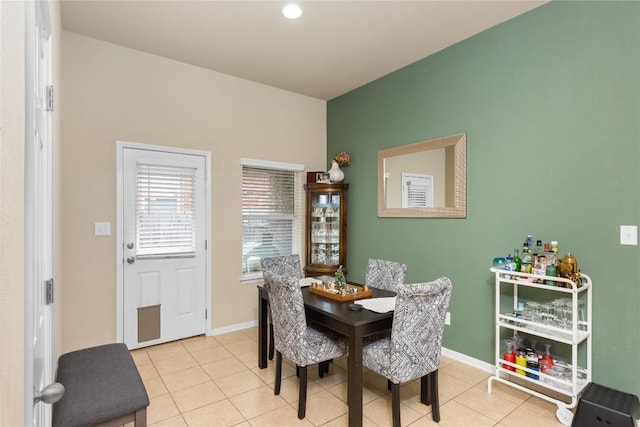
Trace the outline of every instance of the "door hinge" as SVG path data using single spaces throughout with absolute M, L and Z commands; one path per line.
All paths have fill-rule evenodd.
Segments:
M 54 301 L 54 278 L 45 281 L 45 300 L 46 298 L 45 304 L 52 304 Z
M 209 249 L 208 248 L 208 240 L 205 240 L 205 250 Z
M 209 319 L 208 318 L 208 311 L 209 310 L 205 309 L 205 320 Z
M 54 90 L 53 86 L 47 86 L 46 91 L 46 111 L 53 111 L 54 109 Z

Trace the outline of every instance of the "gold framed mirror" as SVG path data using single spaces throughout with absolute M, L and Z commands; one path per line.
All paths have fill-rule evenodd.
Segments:
M 466 132 L 453 135 L 386 149 L 378 151 L 378 217 L 458 218 L 466 218 Z

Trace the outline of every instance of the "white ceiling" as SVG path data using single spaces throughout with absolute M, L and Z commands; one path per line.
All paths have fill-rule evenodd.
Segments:
M 336 97 L 509 19 L 544 4 L 547 0 L 519 0 L 365 1 L 308 0 L 296 2 L 303 8 L 303 17 L 294 21 L 284 18 L 280 12 L 286 1 L 192 1 L 188 0 L 160 1 L 138 0 L 74 1 L 62 0 L 62 23 L 65 30 L 294 92 L 325 100 Z

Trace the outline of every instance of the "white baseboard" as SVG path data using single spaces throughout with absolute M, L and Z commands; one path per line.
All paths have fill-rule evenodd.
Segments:
M 257 320 L 255 321 L 246 322 L 242 323 L 213 329 L 209 329 L 206 334 L 208 336 L 212 336 L 221 335 L 227 333 L 239 331 L 259 326 Z
M 442 349 L 442 355 L 454 360 L 471 366 L 486 372 L 491 373 L 495 373 L 495 367 L 491 364 L 444 347 Z M 208 330 L 207 336 L 214 336 L 232 332 L 240 331 L 258 326 L 258 320 L 252 321 Z
M 495 369 L 494 365 L 488 363 L 461 353 L 442 347 L 442 355 L 449 358 L 489 373 L 494 373 Z

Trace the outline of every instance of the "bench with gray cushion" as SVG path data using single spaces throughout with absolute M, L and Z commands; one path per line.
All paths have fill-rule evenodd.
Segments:
M 146 426 L 146 409 L 149 404 L 147 393 L 136 366 L 125 344 L 108 344 L 80 350 L 61 355 L 59 359 L 56 381 L 65 386 L 65 392 L 61 400 L 54 404 L 52 425 L 65 427 L 101 425 L 108 426 L 120 425 L 133 421 L 135 426 Z

